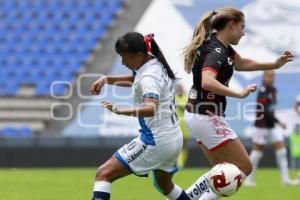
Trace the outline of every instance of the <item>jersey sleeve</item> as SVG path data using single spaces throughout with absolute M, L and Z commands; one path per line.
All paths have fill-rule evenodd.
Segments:
M 222 52 L 216 49 L 209 53 L 208 53 L 205 59 L 202 67 L 202 71 L 209 70 L 217 74 L 219 70 L 223 64 L 225 60 L 225 56 L 222 53 Z
M 146 76 L 145 76 L 141 79 L 140 84 L 141 86 L 143 99 L 148 98 L 158 99 L 157 100 L 160 98 L 161 88 L 162 90 L 162 85 L 160 83 L 159 79 L 153 76 L 148 75 Z

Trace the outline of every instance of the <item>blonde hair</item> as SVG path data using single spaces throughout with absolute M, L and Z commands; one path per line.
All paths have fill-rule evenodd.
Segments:
M 231 21 L 238 22 L 242 21 L 244 19 L 244 15 L 240 10 L 233 8 L 221 8 L 216 10 L 207 12 L 203 15 L 201 19 L 198 23 L 194 31 L 193 36 L 191 41 L 185 48 L 183 53 L 184 55 L 184 66 L 186 73 L 190 73 L 192 69 L 195 55 L 196 54 L 196 50 L 203 44 L 204 40 L 212 34 L 225 28 L 226 24 Z

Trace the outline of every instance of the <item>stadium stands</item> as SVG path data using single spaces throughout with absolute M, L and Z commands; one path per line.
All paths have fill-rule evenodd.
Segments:
M 12 99 L 17 96 L 19 101 L 16 105 L 23 108 L 27 105 L 21 98 L 23 89 L 29 88 L 33 90 L 31 97 L 32 100 L 37 97 L 51 100 L 51 91 L 53 96 L 60 96 L 65 95 L 68 91 L 67 85 L 63 84 L 57 84 L 53 85 L 53 81 L 63 81 L 74 82 L 75 77 L 81 72 L 82 67 L 99 42 L 104 37 L 108 27 L 113 23 L 113 19 L 119 11 L 125 0 L 21 0 L 0 0 L 0 97 L 5 97 L 0 102 L 0 115 L 0 129 L 2 126 L 0 137 L 7 137 L 20 134 L 24 136 L 31 136 L 33 131 L 38 131 L 39 129 L 31 129 L 37 126 L 26 126 L 25 120 L 37 123 L 37 120 L 45 121 L 50 119 L 49 115 L 49 106 L 43 110 L 22 110 L 16 111 L 14 107 L 10 107 L 11 111 L 5 105 L 8 103 L 7 98 Z M 12 125 L 6 127 L 4 121 Z M 15 124 L 19 124 L 16 129 L 14 131 Z M 33 102 L 26 102 L 29 104 Z M 26 128 L 30 129 L 28 132 Z

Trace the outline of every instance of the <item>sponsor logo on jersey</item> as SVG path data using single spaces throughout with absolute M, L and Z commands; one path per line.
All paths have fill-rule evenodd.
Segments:
M 145 145 L 143 145 L 141 149 L 140 149 L 136 152 L 133 153 L 127 160 L 128 163 L 130 163 L 137 159 L 137 158 L 141 156 L 142 153 L 146 150 L 147 146 Z
M 221 53 L 221 48 L 217 47 L 216 49 L 215 47 L 215 51 L 218 53 Z
M 233 65 L 233 62 L 231 58 L 229 56 L 228 59 L 228 63 L 229 65 Z

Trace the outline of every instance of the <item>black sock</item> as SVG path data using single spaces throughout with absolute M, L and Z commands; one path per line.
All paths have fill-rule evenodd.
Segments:
M 185 191 L 182 191 L 181 195 L 176 199 L 179 200 L 190 200 L 189 196 L 187 195 Z
M 98 191 L 94 191 L 93 194 L 92 200 L 110 200 L 110 193 L 102 192 Z

